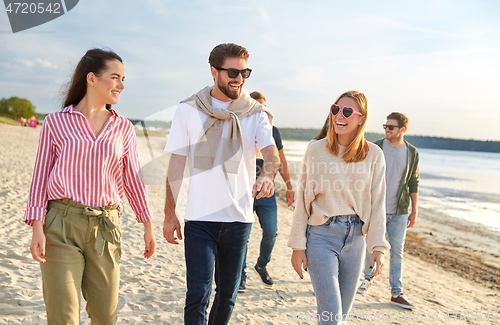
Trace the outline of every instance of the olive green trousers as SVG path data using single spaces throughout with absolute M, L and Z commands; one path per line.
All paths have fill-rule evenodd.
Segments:
M 48 324 L 80 324 L 80 294 L 87 301 L 86 310 L 93 325 L 101 324 L 106 325 L 116 323 L 119 285 L 119 272 L 121 252 L 119 218 L 116 206 L 100 207 L 90 207 L 80 204 L 69 199 L 49 200 L 44 228 L 46 239 L 46 262 L 41 265 L 44 301 L 46 306 Z

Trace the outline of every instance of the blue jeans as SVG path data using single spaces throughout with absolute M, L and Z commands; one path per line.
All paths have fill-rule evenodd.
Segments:
M 208 324 L 227 324 L 235 304 L 240 278 L 243 259 L 252 223 L 231 222 L 220 222 L 186 221 L 184 229 L 185 243 L 185 252 L 187 285 L 186 302 L 184 318 L 185 325 L 207 325 L 207 312 L 211 290 L 215 263 L 215 274 L 216 292 L 208 320 Z
M 258 217 L 262 230 L 262 237 L 260 245 L 260 254 L 257 261 L 257 266 L 260 268 L 265 268 L 270 261 L 273 248 L 274 247 L 277 235 L 277 207 L 275 195 L 274 193 L 271 197 L 256 199 L 254 201 L 254 210 Z M 242 279 L 246 279 L 246 274 L 245 270 L 246 266 L 246 253 L 245 255 L 241 276 Z
M 386 228 L 389 244 L 390 242 L 390 259 L 389 280 L 391 288 L 391 294 L 394 296 L 398 295 L 402 293 L 402 276 L 404 243 L 406 235 L 408 218 L 408 214 L 402 215 L 386 214 Z M 369 267 L 371 255 L 366 251 L 365 265 L 364 274 L 365 278 L 369 278 L 370 271 Z
M 306 254 L 308 267 L 317 303 L 318 324 L 339 324 L 343 318 L 350 312 L 354 299 L 359 277 L 362 269 L 363 256 L 365 252 L 365 237 L 362 233 L 362 223 L 357 215 L 341 216 L 332 217 L 321 226 L 308 226 L 306 234 L 307 238 Z

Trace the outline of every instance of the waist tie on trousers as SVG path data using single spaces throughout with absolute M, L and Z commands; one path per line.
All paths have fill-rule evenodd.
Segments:
M 103 255 L 105 241 L 115 244 L 114 239 L 112 235 L 112 231 L 116 228 L 112 221 L 109 218 L 110 214 L 108 210 L 104 210 L 87 206 L 83 210 L 83 215 L 91 217 L 98 217 L 98 227 L 95 228 L 95 248 L 100 255 Z
M 94 232 L 95 240 L 95 249 L 102 257 L 104 250 L 105 240 L 115 245 L 115 241 L 112 232 L 116 227 L 115 225 L 109 217 L 113 213 L 118 214 L 116 205 L 101 207 L 92 207 L 81 204 L 67 198 L 63 199 L 52 200 L 48 202 L 64 212 L 65 216 L 67 212 L 71 213 L 82 214 L 88 217 L 97 217 L 94 219 L 89 219 Z

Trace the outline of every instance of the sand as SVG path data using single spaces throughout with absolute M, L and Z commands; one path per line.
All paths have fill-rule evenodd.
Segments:
M 352 312 L 351 323 L 383 322 L 389 324 L 442 324 L 461 320 L 469 324 L 486 324 L 500 322 L 500 272 L 500 234 L 483 227 L 462 221 L 442 218 L 421 206 L 417 226 L 409 231 L 404 260 L 404 291 L 419 309 L 412 311 L 405 310 L 389 304 L 390 292 L 388 281 L 388 256 L 383 274 L 378 277 L 371 291 L 365 295 L 357 295 Z M 164 240 L 162 234 L 164 191 L 164 163 L 168 157 L 162 157 L 165 138 L 152 137 L 150 142 L 154 160 L 150 162 L 151 152 L 144 137 L 139 137 L 138 142 L 151 204 L 155 217 L 154 224 L 157 241 L 157 252 L 149 261 L 143 258 L 142 226 L 136 222 L 130 206 L 126 203 L 121 222 L 123 233 L 122 241 L 121 280 L 118 324 L 182 324 L 185 292 L 185 269 L 182 245 L 171 245 Z M 42 295 L 39 264 L 30 257 L 31 228 L 23 223 L 22 219 L 29 190 L 40 130 L 0 124 L 0 149 L 3 154 L 0 158 L 0 324 L 40 324 L 46 321 L 45 308 Z M 302 281 L 295 273 L 290 263 L 291 250 L 286 245 L 293 211 L 279 198 L 278 202 L 279 234 L 268 270 L 276 283 L 273 289 L 266 288 L 252 269 L 257 257 L 261 234 L 258 222 L 253 225 L 249 243 L 247 291 L 239 294 L 230 324 L 315 324 L 310 319 L 315 314 L 316 304 L 308 274 Z M 85 301 L 82 299 L 82 324 L 90 324 L 85 311 Z M 496 317 L 491 321 L 476 321 L 480 317 Z M 185 195 L 179 202 L 181 214 L 185 203 Z M 451 319 L 445 319 L 449 312 Z

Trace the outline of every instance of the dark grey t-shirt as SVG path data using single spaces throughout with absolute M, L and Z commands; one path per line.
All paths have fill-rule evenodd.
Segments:
M 281 136 L 278 128 L 274 126 L 273 126 L 272 130 L 272 134 L 278 151 L 282 149 L 283 147 Z M 256 175 L 257 179 L 259 177 L 263 167 L 264 160 L 257 157 L 256 162 Z
M 397 204 L 398 202 L 397 193 L 399 185 L 407 164 L 407 147 L 406 145 L 400 148 L 396 148 L 392 147 L 387 139 L 384 139 L 383 148 L 386 164 L 386 213 L 396 214 L 397 210 Z

